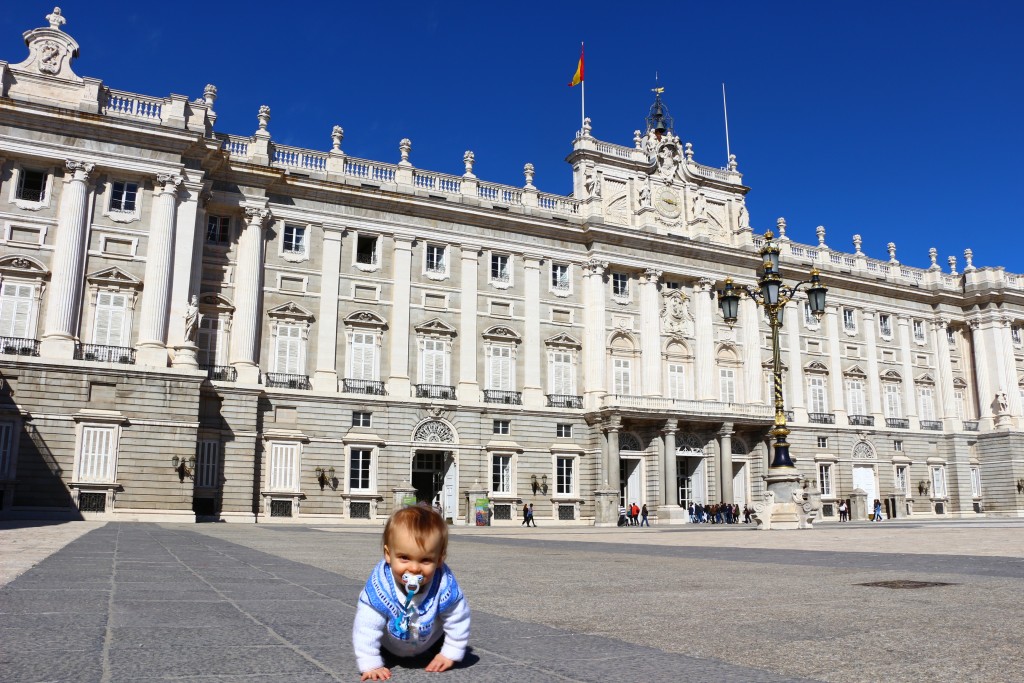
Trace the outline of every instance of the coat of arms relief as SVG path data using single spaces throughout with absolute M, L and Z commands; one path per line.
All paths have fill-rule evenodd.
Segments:
M 689 309 L 689 300 L 679 289 L 665 290 L 662 295 L 661 321 L 663 334 L 678 337 L 692 337 L 694 333 L 694 319 Z

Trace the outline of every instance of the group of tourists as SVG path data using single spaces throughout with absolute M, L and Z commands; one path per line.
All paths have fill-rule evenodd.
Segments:
M 629 506 L 621 505 L 619 509 L 619 516 L 617 525 L 620 527 L 627 526 L 646 526 L 650 527 L 649 518 L 649 511 L 646 503 L 639 507 L 634 501 Z
M 689 519 L 691 523 L 730 524 L 740 523 L 741 515 L 743 523 L 750 523 L 753 509 L 745 505 L 742 509 L 736 504 L 729 504 L 725 503 L 704 505 L 691 503 L 688 507 Z

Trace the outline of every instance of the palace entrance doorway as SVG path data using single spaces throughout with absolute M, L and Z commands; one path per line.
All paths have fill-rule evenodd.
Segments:
M 416 490 L 417 502 L 424 502 L 431 505 L 440 503 L 445 518 L 455 520 L 457 516 L 457 466 L 451 451 L 419 450 L 414 454 L 411 471 L 411 484 Z

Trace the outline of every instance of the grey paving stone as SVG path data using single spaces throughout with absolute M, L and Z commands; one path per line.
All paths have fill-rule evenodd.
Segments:
M 110 618 L 111 627 L 146 627 L 209 626 L 230 627 L 245 619 L 234 606 L 224 602 L 213 603 L 193 602 L 156 602 L 133 600 L 114 603 Z
M 242 677 L 255 674 L 263 675 L 272 674 L 293 680 L 307 674 L 320 674 L 324 670 L 291 649 L 283 646 L 250 646 L 182 648 L 172 643 L 161 645 L 149 645 L 142 649 L 133 650 L 124 648 L 109 651 L 110 669 L 113 677 L 136 677 L 155 672 L 162 678 L 193 675 L 199 672 L 209 675 L 229 675 Z
M 253 646 L 278 646 L 282 642 L 265 626 L 248 621 L 234 624 L 228 628 L 212 626 L 142 627 L 111 627 L 110 632 L 110 649 L 132 649 L 149 647 L 154 644 L 163 644 L 170 643 L 181 649 L 188 649 L 214 647 Z
M 74 651 L 64 652 L 58 650 L 44 655 L 36 651 L 27 656 L 2 655 L 4 660 L 0 672 L 4 683 L 17 683 L 64 682 L 89 683 L 101 681 L 103 672 L 101 652 L 78 652 Z

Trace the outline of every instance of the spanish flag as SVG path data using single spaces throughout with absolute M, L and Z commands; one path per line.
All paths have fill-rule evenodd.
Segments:
M 572 79 L 568 84 L 569 87 L 573 87 L 584 82 L 584 56 L 583 43 L 581 43 L 581 53 L 577 68 Z

